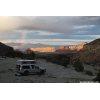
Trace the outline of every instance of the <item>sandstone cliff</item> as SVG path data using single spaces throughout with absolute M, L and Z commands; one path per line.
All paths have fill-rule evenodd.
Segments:
M 35 48 L 31 48 L 29 49 L 35 52 L 61 52 L 74 51 L 79 51 L 83 48 L 84 44 L 79 44 L 81 45 L 68 46 L 62 46 L 57 48 L 53 47 L 47 47 Z
M 81 52 L 80 53 L 80 58 L 82 62 L 89 63 L 95 63 L 93 64 L 98 63 L 100 63 L 100 39 L 97 39 L 83 46 L 83 48 Z
M 80 44 L 80 45 L 66 46 L 60 47 L 56 49 L 56 52 L 63 52 L 66 51 L 64 52 L 69 51 L 79 51 L 83 49 L 84 44 Z
M 44 47 L 40 48 L 31 48 L 29 49 L 35 52 L 55 52 L 55 48 L 53 47 Z

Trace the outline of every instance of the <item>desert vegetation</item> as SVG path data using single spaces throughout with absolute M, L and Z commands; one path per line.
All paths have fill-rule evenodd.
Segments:
M 87 70 L 86 69 L 85 73 L 90 76 L 93 76 L 93 73 L 91 71 Z
M 96 76 L 93 80 L 93 81 L 98 82 L 100 83 L 100 69 Z
M 73 66 L 77 72 L 83 72 L 84 71 L 84 67 L 81 61 L 80 63 L 80 60 L 76 60 L 78 61 L 74 62 Z
M 46 59 L 47 62 L 51 62 L 56 64 L 61 65 L 65 67 L 67 67 L 68 64 L 70 64 L 70 57 L 69 57 L 65 55 L 51 55 L 53 56 L 48 56 Z
M 14 58 L 18 57 L 16 58 L 29 59 L 34 59 L 35 57 L 35 53 L 34 52 L 26 53 L 23 52 L 19 50 L 13 50 L 12 52 L 8 52 L 4 55 L 7 57 Z

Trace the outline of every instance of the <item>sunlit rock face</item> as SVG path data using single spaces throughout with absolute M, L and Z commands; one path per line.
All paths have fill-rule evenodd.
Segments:
M 97 39 L 85 45 L 84 46 L 81 52 L 80 53 L 80 58 L 82 62 L 89 63 L 95 63 L 93 64 L 98 63 L 100 63 L 100 58 L 99 60 L 100 56 L 100 39 Z
M 49 47 L 35 48 L 31 48 L 32 51 L 37 52 L 61 52 L 74 51 L 79 51 L 83 48 L 84 44 L 80 44 L 82 45 L 69 46 L 62 46 L 57 48 L 53 47 Z
M 41 47 L 43 48 L 31 48 L 32 51 L 37 52 L 55 52 L 55 48 L 51 47 L 43 47 L 45 48 Z
M 58 52 L 71 51 L 81 51 L 79 50 L 83 49 L 84 44 L 80 44 L 80 45 L 67 46 L 60 47 L 57 49 L 55 50 Z

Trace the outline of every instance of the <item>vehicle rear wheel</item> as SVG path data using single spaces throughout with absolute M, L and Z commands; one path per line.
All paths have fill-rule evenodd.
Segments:
M 44 74 L 45 71 L 43 70 L 41 70 L 40 75 L 43 74 Z

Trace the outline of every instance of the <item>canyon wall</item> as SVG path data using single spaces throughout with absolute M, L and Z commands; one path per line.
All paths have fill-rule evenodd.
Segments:
M 83 48 L 84 44 L 79 44 L 81 45 L 68 46 L 62 46 L 57 48 L 53 47 L 47 47 L 35 48 L 31 48 L 29 49 L 35 52 L 61 52 L 74 51 L 79 51 Z
M 84 44 L 80 44 L 80 45 L 66 46 L 60 47 L 56 49 L 56 52 L 60 52 L 69 51 L 79 51 L 83 49 Z
M 80 58 L 82 62 L 87 63 L 91 63 L 95 64 L 96 63 L 100 63 L 100 39 L 97 39 L 85 45 L 84 46 L 81 52 L 80 53 Z
M 29 49 L 35 52 L 55 52 L 55 48 L 53 47 L 43 47 L 39 48 L 31 48 Z

